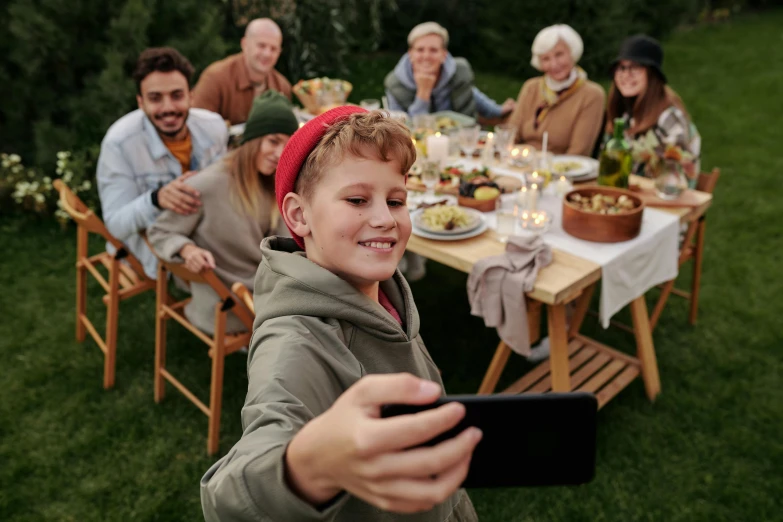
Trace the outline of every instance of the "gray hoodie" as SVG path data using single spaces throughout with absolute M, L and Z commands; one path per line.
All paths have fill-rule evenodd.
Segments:
M 288 522 L 332 521 L 363 521 L 457 522 L 478 520 L 466 492 L 460 490 L 431 511 L 412 515 L 398 515 L 382 511 L 344 492 L 323 510 L 319 510 L 302 500 L 289 489 L 284 478 L 284 456 L 288 443 L 304 424 L 326 411 L 344 391 L 366 374 L 408 372 L 442 384 L 438 370 L 419 337 L 419 319 L 410 289 L 398 270 L 391 280 L 381 282 L 381 287 L 402 318 L 402 326 L 383 308 L 336 275 L 308 260 L 292 239 L 271 237 L 261 243 L 263 259 L 255 279 L 254 302 L 257 313 L 248 361 L 249 388 L 242 414 L 243 436 L 231 450 L 208 470 L 201 482 L 202 505 L 207 522 L 273 521 Z

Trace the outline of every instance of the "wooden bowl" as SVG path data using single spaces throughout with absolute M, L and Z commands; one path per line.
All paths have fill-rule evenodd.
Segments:
M 488 200 L 479 200 L 469 197 L 460 196 L 458 198 L 458 205 L 461 206 L 471 208 L 483 212 L 490 212 L 496 210 L 498 197 Z
M 573 236 L 587 241 L 607 243 L 621 242 L 635 238 L 640 232 L 644 207 L 643 201 L 631 191 L 617 188 L 594 186 L 589 186 L 574 189 L 566 195 L 563 201 L 562 226 L 565 231 Z M 579 194 L 583 197 L 592 197 L 595 193 L 618 197 L 624 194 L 636 204 L 636 208 L 620 214 L 601 214 L 582 210 L 568 199 L 574 194 Z

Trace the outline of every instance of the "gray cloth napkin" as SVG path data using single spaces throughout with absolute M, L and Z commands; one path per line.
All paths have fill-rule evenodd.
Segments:
M 532 290 L 539 270 L 552 262 L 552 249 L 538 236 L 529 237 L 511 236 L 508 241 L 504 255 L 485 258 L 475 263 L 468 279 L 467 286 L 472 315 L 484 318 L 485 326 L 497 328 L 499 336 L 512 350 L 526 357 L 530 354 L 530 346 L 525 297 L 525 293 Z

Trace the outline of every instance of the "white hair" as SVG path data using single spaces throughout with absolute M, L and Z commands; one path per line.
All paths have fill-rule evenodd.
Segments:
M 441 37 L 443 41 L 443 47 L 447 49 L 449 40 L 449 35 L 447 30 L 436 22 L 426 22 L 419 24 L 412 29 L 409 34 L 407 40 L 409 47 L 412 47 L 415 40 L 421 37 L 433 34 Z
M 583 41 L 579 34 L 571 27 L 565 24 L 555 24 L 541 30 L 534 39 L 531 49 L 532 53 L 531 65 L 536 69 L 540 71 L 541 67 L 539 59 L 540 55 L 552 50 L 559 41 L 563 41 L 569 49 L 574 63 L 577 63 L 583 54 Z

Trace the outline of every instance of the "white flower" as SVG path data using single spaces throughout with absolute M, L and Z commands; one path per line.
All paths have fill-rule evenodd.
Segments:
M 25 181 L 22 181 L 17 183 L 15 187 L 17 191 L 26 191 L 30 188 L 30 183 Z
M 44 184 L 48 184 L 47 185 L 51 184 L 51 178 L 47 176 L 43 178 L 43 180 Z
M 63 173 L 63 169 L 61 168 L 57 168 L 56 170 L 56 174 L 60 175 L 60 177 Z
M 65 161 L 61 159 L 60 158 L 57 162 L 57 168 L 59 169 L 63 169 L 65 166 Z
M 62 220 L 67 220 L 70 218 L 69 214 L 65 211 L 61 209 L 57 209 L 54 214 L 57 219 Z
M 16 174 L 22 171 L 24 167 L 18 164 L 14 164 L 11 168 L 12 173 L 14 173 Z
M 85 191 L 90 189 L 91 187 L 91 182 L 88 180 L 86 180 L 82 183 L 81 188 L 81 189 Z
M 19 155 L 15 154 L 12 154 L 8 156 L 9 161 L 12 163 L 20 163 L 21 161 L 21 159 Z
M 63 178 L 63 179 L 65 183 L 69 183 L 72 181 L 73 177 L 73 172 L 69 170 L 66 170 L 64 175 Z
M 33 192 L 37 191 L 39 187 L 39 182 L 35 181 L 37 182 L 33 182 L 30 186 L 30 191 Z
M 36 193 L 34 196 L 35 201 L 39 203 L 43 203 L 45 202 L 45 198 L 43 194 L 39 193 Z
M 11 164 L 10 165 L 10 161 L 4 156 L 1 164 L 3 169 L 4 168 L 9 168 Z
M 58 207 L 58 208 L 62 209 L 64 208 L 63 205 L 62 201 L 59 199 L 57 199 L 56 203 Z
M 58 151 L 56 157 L 57 155 L 58 160 L 62 160 L 66 159 L 69 155 L 69 153 L 65 151 Z

